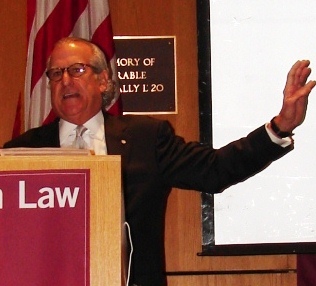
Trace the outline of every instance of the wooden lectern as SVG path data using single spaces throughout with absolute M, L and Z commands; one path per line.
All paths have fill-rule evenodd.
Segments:
M 75 156 L 59 155 L 55 156 L 36 155 L 32 156 L 0 156 L 0 254 L 5 255 L 1 259 L 7 260 L 1 262 L 0 277 L 7 277 L 8 271 L 14 272 L 9 279 L 19 279 L 19 281 L 7 281 L 8 285 L 71 285 L 63 282 L 55 284 L 58 279 L 59 272 L 71 273 L 84 277 L 82 285 L 107 285 L 111 286 L 125 285 L 125 258 L 124 211 L 121 187 L 121 161 L 120 156 Z M 49 270 L 31 269 L 34 273 L 22 268 L 32 264 L 31 260 L 33 256 L 39 261 L 40 269 L 48 260 L 49 268 L 56 267 L 53 274 Z M 88 248 L 81 253 L 86 253 L 87 258 L 75 258 L 78 254 L 76 250 L 82 244 Z M 57 258 L 46 257 L 43 253 L 55 254 L 55 250 L 59 253 Z M 21 261 L 6 263 L 13 254 Z M 75 215 L 75 208 L 82 204 L 83 211 Z M 23 239 L 30 239 L 31 243 L 23 248 Z M 81 191 L 86 183 L 87 189 L 87 194 L 81 196 Z M 70 258 L 66 255 L 68 247 L 74 251 Z M 46 222 L 39 221 L 42 215 L 50 219 Z M 79 233 L 80 229 L 87 229 L 87 236 Z M 77 273 L 77 263 L 85 273 Z M 77 229 L 68 232 L 67 228 L 72 226 Z M 45 281 L 51 275 L 55 281 Z M 49 242 L 45 242 L 45 235 L 49 235 Z M 19 253 L 24 250 L 29 252 L 25 257 L 24 253 Z M 83 222 L 78 221 L 77 217 L 83 217 Z M 68 246 L 63 246 L 63 241 L 68 242 Z M 74 240 L 79 239 L 78 247 Z M 24 223 L 27 216 L 31 218 Z M 7 229 L 7 233 L 3 233 L 3 229 Z M 54 217 L 55 212 L 59 218 Z M 13 218 L 15 212 L 18 216 Z M 40 282 L 34 281 L 40 278 Z M 75 262 L 75 266 L 70 265 Z

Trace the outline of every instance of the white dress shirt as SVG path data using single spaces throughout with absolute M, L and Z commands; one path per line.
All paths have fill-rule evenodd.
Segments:
M 101 111 L 85 123 L 83 125 L 88 129 L 82 136 L 89 149 L 92 150 L 95 155 L 107 155 L 107 149 L 105 139 L 105 133 L 104 118 Z M 59 132 L 60 144 L 62 148 L 71 148 L 74 140 L 76 136 L 76 129 L 77 125 L 68 122 L 60 118 L 59 125 Z
M 293 141 L 294 140 L 290 137 L 281 138 L 277 137 L 269 127 L 269 123 L 266 123 L 265 126 L 265 128 L 272 142 L 281 146 L 284 148 L 290 145 Z

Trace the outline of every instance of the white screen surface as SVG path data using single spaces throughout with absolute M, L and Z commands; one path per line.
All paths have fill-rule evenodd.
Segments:
M 297 59 L 311 59 L 311 67 L 316 70 L 316 16 L 315 18 L 316 2 L 311 1 L 281 0 L 277 1 L 267 0 L 247 1 L 235 0 L 211 0 L 210 6 L 211 26 L 211 58 L 213 125 L 213 146 L 218 148 L 234 140 L 247 135 L 251 131 L 267 122 L 278 113 L 282 105 L 283 93 L 287 72 Z M 271 243 L 316 242 L 316 150 L 315 146 L 316 136 L 316 91 L 311 92 L 306 121 L 295 130 L 295 150 L 270 166 L 262 172 L 244 182 L 231 187 L 215 197 L 215 245 L 236 244 Z M 315 71 L 310 78 L 316 79 Z

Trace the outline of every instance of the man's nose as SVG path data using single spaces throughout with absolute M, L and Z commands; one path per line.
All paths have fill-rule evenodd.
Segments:
M 72 78 L 69 74 L 67 69 L 66 69 L 64 70 L 63 71 L 61 80 L 63 84 L 63 85 L 67 85 L 71 84 L 72 80 Z

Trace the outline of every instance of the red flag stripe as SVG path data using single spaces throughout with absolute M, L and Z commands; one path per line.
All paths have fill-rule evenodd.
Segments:
M 95 31 L 93 35 L 91 40 L 96 44 L 102 49 L 106 56 L 108 61 L 110 61 L 114 56 L 115 51 L 113 37 L 111 21 L 111 19 L 110 14 L 100 25 Z
M 119 90 L 118 79 L 116 71 L 116 67 L 115 48 L 113 38 L 111 19 L 110 14 L 100 25 L 96 30 L 92 38 L 92 42 L 96 44 L 102 49 L 110 63 L 112 72 L 113 72 L 112 78 L 116 84 L 116 94 L 112 104 L 109 105 L 107 112 L 112 115 L 116 115 L 121 114 L 123 109 L 121 97 L 119 95 Z
M 36 10 L 36 0 L 27 0 L 27 45 L 29 44 L 29 40 L 33 23 L 34 21 Z
M 63 37 L 69 36 L 76 22 L 88 4 L 87 0 L 83 1 L 71 0 L 60 0 L 52 12 L 47 19 L 44 25 L 40 29 L 37 34 L 34 42 L 33 61 L 32 77 L 31 84 L 31 92 L 35 85 L 42 76 L 45 70 L 46 66 L 46 62 L 53 48 L 55 42 L 59 39 Z M 63 14 L 68 16 L 66 17 L 59 17 Z
M 14 138 L 20 135 L 22 126 L 22 117 L 21 119 L 22 114 L 21 110 L 22 106 L 22 98 L 21 93 L 20 91 L 17 104 L 15 118 L 12 134 L 12 138 Z

